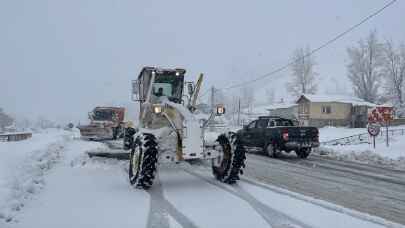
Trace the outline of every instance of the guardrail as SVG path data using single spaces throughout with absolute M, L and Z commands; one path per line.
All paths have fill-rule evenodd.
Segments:
M 27 139 L 32 137 L 32 133 L 3 133 L 5 134 L 0 134 L 0 142 L 18 141 L 26 140 Z
M 334 145 L 332 146 L 339 145 L 356 145 L 365 143 L 370 144 L 371 144 L 371 139 L 368 133 L 361 133 L 363 134 L 358 134 L 346 137 L 336 139 L 323 142 L 321 142 L 321 145 Z M 405 129 L 390 129 L 389 131 L 388 129 L 388 134 L 392 136 L 399 135 L 405 135 Z M 381 130 L 379 136 L 377 136 L 377 138 L 381 138 L 381 136 L 384 140 L 386 135 L 386 130 Z

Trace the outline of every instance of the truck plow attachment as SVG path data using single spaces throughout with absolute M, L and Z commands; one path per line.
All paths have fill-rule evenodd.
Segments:
M 103 141 L 104 144 L 107 145 L 109 150 L 105 151 L 91 151 L 87 152 L 87 154 L 90 158 L 95 157 L 99 157 L 115 159 L 120 160 L 129 160 L 129 152 L 124 151 L 122 146 L 122 142 L 120 141 Z

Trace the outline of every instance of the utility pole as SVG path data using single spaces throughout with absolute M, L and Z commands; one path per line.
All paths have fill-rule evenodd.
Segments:
M 238 116 L 237 121 L 239 127 L 240 124 L 240 118 L 241 104 L 240 98 L 239 96 L 238 103 Z
M 212 86 L 211 91 L 211 110 L 214 111 L 215 107 L 215 103 L 214 105 L 215 99 L 215 90 L 214 86 Z

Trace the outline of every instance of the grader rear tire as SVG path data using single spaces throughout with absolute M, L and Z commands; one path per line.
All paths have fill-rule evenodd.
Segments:
M 145 189 L 149 189 L 152 185 L 154 180 L 157 167 L 158 156 L 157 143 L 156 139 L 154 135 L 150 134 L 143 133 L 136 138 L 134 143 L 130 154 L 129 173 L 129 179 L 131 184 L 137 188 Z
M 240 179 L 238 174 L 243 174 L 244 163 L 246 158 L 246 150 L 242 143 L 238 137 L 238 135 L 232 132 L 228 132 L 230 133 L 220 135 L 217 140 L 217 141 L 222 148 L 223 154 L 221 157 L 213 159 L 212 164 L 212 168 L 214 176 L 219 180 L 225 183 L 232 184 L 236 183 L 236 181 Z

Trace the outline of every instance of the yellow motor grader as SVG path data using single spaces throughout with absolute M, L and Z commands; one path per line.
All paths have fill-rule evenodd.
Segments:
M 202 73 L 196 84 L 184 80 L 186 69 L 166 69 L 154 67 L 144 67 L 139 74 L 138 79 L 132 82 L 132 99 L 140 103 L 139 122 L 139 129 L 126 129 L 124 144 L 125 149 L 130 150 L 129 163 L 129 179 L 131 184 L 138 188 L 147 189 L 152 186 L 158 163 L 180 162 L 196 159 L 211 159 L 213 175 L 219 180 L 226 183 L 233 184 L 238 180 L 244 166 L 245 156 L 245 150 L 237 134 L 230 132 L 220 134 L 215 142 L 207 142 L 204 136 L 206 127 L 212 119 L 225 113 L 225 108 L 220 105 L 213 110 L 208 120 L 203 122 L 199 121 L 194 114 L 196 110 L 196 103 L 203 77 Z M 187 93 L 183 92 L 187 89 Z

